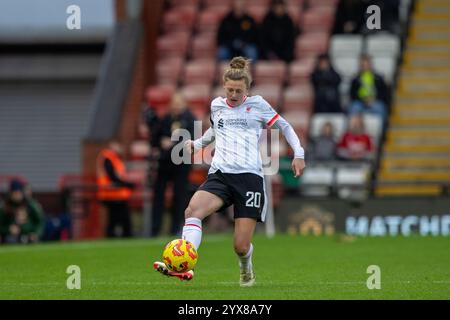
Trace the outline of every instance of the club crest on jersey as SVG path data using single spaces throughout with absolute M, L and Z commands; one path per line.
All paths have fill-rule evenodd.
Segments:
M 222 117 L 220 120 L 219 118 L 218 125 L 218 129 L 222 129 L 224 125 L 224 121 Z

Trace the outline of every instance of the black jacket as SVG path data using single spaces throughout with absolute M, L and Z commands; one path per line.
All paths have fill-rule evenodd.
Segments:
M 263 20 L 261 32 L 261 41 L 264 58 L 269 58 L 270 52 L 274 53 L 278 58 L 287 62 L 292 62 L 294 55 L 294 46 L 297 30 L 292 20 L 288 14 L 281 17 L 276 16 L 272 11 L 269 11 Z
M 219 46 L 224 46 L 231 47 L 235 49 L 241 49 L 234 46 L 236 40 L 246 44 L 258 44 L 258 32 L 256 24 L 253 18 L 246 14 L 239 18 L 237 17 L 231 12 L 223 19 L 219 27 L 217 35 L 217 42 Z
M 380 100 L 386 104 L 387 106 L 389 103 L 389 95 L 388 88 L 382 76 L 376 73 L 373 73 L 375 78 L 376 96 L 376 100 Z M 352 100 L 359 100 L 358 93 L 358 91 L 361 85 L 360 78 L 361 74 L 360 73 L 352 80 L 350 94 Z
M 163 118 L 153 122 L 153 127 L 151 127 L 151 146 L 160 150 L 160 162 L 166 162 L 170 161 L 172 148 L 168 150 L 163 150 L 161 147 L 161 140 L 165 137 L 171 138 L 173 131 L 179 128 L 188 130 L 193 141 L 194 137 L 194 121 L 196 120 L 193 114 L 189 110 L 185 110 L 181 115 L 175 116 L 168 114 Z M 174 145 L 182 141 L 181 136 L 178 142 L 174 140 Z
M 325 112 L 326 113 L 338 113 L 342 112 L 340 100 L 339 87 L 341 80 L 340 76 L 331 66 L 329 70 L 324 71 L 317 69 L 312 73 L 311 78 L 312 83 L 314 88 L 315 97 L 314 110 L 317 113 Z

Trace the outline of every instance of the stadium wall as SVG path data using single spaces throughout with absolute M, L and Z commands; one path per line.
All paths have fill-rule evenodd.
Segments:
M 319 235 L 325 235 L 344 234 L 352 236 L 409 236 L 413 235 L 428 236 L 450 236 L 450 199 L 442 197 L 435 198 L 396 198 L 370 199 L 363 203 L 357 204 L 342 200 L 334 199 L 328 199 L 284 198 L 277 209 L 275 216 L 276 225 L 279 232 L 286 232 L 293 235 L 304 235 L 308 234 Z

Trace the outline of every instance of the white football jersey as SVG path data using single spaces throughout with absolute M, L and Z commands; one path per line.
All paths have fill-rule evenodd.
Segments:
M 213 100 L 211 104 L 211 127 L 213 128 L 215 136 L 215 153 L 210 168 L 209 173 L 213 173 L 220 169 L 224 173 L 253 173 L 263 177 L 262 159 L 259 150 L 259 141 L 264 127 L 269 127 L 276 121 L 279 116 L 277 112 L 271 107 L 269 103 L 260 96 L 252 96 L 246 97 L 240 106 L 233 107 L 228 104 L 226 98 L 220 97 Z

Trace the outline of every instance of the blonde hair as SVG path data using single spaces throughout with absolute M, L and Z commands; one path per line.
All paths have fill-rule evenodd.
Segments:
M 223 76 L 223 81 L 224 83 L 229 80 L 239 81 L 240 80 L 244 80 L 248 90 L 251 85 L 253 80 L 251 74 L 250 68 L 251 60 L 247 59 L 243 57 L 236 57 L 231 60 L 230 64 L 230 68 L 226 70 Z

